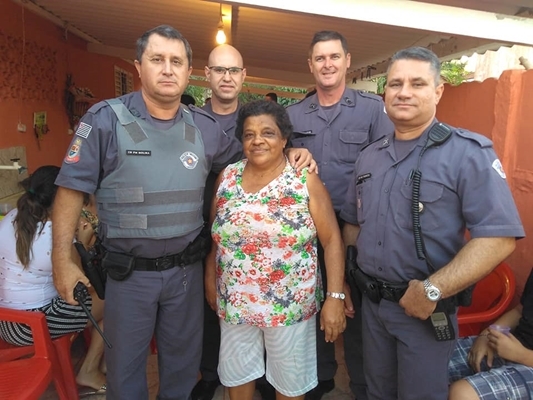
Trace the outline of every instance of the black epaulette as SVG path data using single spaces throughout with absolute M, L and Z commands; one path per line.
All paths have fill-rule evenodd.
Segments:
M 491 147 L 493 146 L 493 142 L 488 138 L 487 137 L 480 134 L 476 133 L 460 128 L 452 128 L 455 133 L 459 136 L 466 139 L 473 141 L 477 143 L 483 148 Z

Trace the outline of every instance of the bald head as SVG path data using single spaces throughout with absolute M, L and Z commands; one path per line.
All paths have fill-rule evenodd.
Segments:
M 220 114 L 234 111 L 238 105 L 238 96 L 241 91 L 244 80 L 246 76 L 246 69 L 244 69 L 243 60 L 242 56 L 238 50 L 232 46 L 227 44 L 217 46 L 211 52 L 208 59 L 208 64 L 205 68 L 206 77 L 210 85 L 212 92 L 212 98 L 211 103 L 213 111 Z M 221 112 L 223 107 L 225 112 Z
M 243 66 L 243 60 L 242 56 L 238 50 L 234 47 L 228 44 L 223 44 L 214 48 L 211 52 L 208 59 L 208 66 L 225 66 L 219 63 L 224 61 L 228 61 L 232 63 L 231 66 L 234 66 L 242 68 Z

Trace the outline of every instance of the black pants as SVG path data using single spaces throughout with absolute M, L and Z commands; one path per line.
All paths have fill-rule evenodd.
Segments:
M 362 326 L 362 322 L 360 305 L 361 301 L 354 296 L 357 296 L 356 291 L 352 290 L 352 299 L 355 309 L 355 318 L 347 318 L 347 324 L 345 332 L 343 334 L 345 361 L 346 366 L 350 380 L 350 388 L 355 395 L 357 400 L 367 400 L 365 375 L 364 374 L 363 363 Z M 334 343 L 325 343 L 325 332 L 320 330 L 320 311 L 317 315 L 317 362 L 318 380 L 323 381 L 333 379 L 337 370 L 337 363 L 335 357 L 335 352 Z M 317 248 L 321 275 L 323 283 L 324 293 L 327 291 L 327 278 L 324 255 L 324 249 L 319 241 Z M 338 218 L 337 221 L 342 230 L 343 221 Z
M 212 309 L 204 298 L 204 317 L 203 340 L 202 355 L 200 367 L 200 371 L 202 375 L 202 379 L 206 381 L 214 381 L 218 379 L 218 374 L 217 369 L 219 360 L 220 340 L 220 330 L 219 319 L 215 311 Z

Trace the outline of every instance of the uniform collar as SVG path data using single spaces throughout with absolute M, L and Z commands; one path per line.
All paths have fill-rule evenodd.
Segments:
M 145 120 L 152 121 L 152 117 L 149 113 L 146 106 L 144 99 L 143 100 L 141 89 L 133 93 L 128 109 L 132 114 L 134 116 Z M 181 105 L 175 118 L 175 123 L 181 120 L 184 111 Z
M 339 99 L 340 106 L 355 107 L 356 101 L 356 91 L 350 89 L 346 87 L 340 100 Z M 312 113 L 318 111 L 320 108 L 320 106 L 316 92 L 315 94 L 309 97 L 307 102 L 307 106 L 305 110 L 306 114 Z
M 377 149 L 381 150 L 385 149 L 393 159 L 396 159 L 395 151 L 393 146 L 394 136 L 394 131 L 393 133 L 383 137 L 378 140 Z M 413 150 L 418 147 L 423 147 L 426 143 L 429 130 L 433 127 L 434 124 L 438 123 L 438 120 L 435 118 L 431 124 L 427 127 L 421 135 L 420 135 L 416 144 L 413 148 Z
M 435 118 L 431 124 L 427 127 L 419 137 L 418 139 L 417 146 L 424 146 L 426 142 L 428 133 L 431 128 L 439 121 Z M 386 136 L 380 139 L 379 138 L 380 143 L 378 146 L 379 149 L 387 148 L 393 144 L 394 134 L 394 133 L 391 134 Z
M 201 108 L 212 116 L 216 119 L 216 117 L 222 114 L 218 114 L 213 111 L 211 103 L 207 103 L 202 107 Z M 232 113 L 231 114 L 238 115 L 238 113 L 242 105 L 239 101 L 236 110 Z M 231 115 L 230 114 L 226 114 L 229 115 Z M 235 120 L 237 119 L 236 117 Z

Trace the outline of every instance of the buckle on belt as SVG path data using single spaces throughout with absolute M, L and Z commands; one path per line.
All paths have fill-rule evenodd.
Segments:
M 161 271 L 169 269 L 173 267 L 174 267 L 174 257 L 172 256 L 166 256 L 168 257 L 159 258 L 155 260 L 155 266 L 157 271 Z

